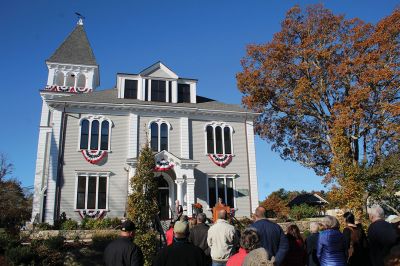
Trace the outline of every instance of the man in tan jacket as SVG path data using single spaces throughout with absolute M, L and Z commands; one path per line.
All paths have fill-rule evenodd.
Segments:
M 212 266 L 225 266 L 227 261 L 232 254 L 233 256 L 234 249 L 238 243 L 238 236 L 234 227 L 227 222 L 227 213 L 224 209 L 218 212 L 218 219 L 216 223 L 212 226 L 210 228 L 208 232 L 207 242 L 211 250 Z

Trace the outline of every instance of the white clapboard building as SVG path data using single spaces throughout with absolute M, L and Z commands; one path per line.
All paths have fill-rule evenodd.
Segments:
M 32 219 L 37 222 L 53 223 L 64 211 L 69 219 L 80 220 L 82 216 L 105 217 L 122 217 L 126 215 L 127 197 L 130 192 L 129 179 L 134 175 L 140 148 L 150 142 L 156 164 L 155 177 L 159 185 L 158 199 L 161 219 L 171 218 L 175 200 L 180 200 L 187 215 L 192 214 L 194 203 L 200 203 L 208 217 L 219 198 L 236 211 L 236 216 L 249 216 L 258 204 L 258 197 L 253 122 L 256 114 L 246 111 L 239 105 L 226 104 L 218 101 L 198 96 L 197 79 L 180 77 L 160 61 L 139 72 L 117 74 L 115 88 L 98 90 L 100 75 L 98 65 L 86 35 L 81 19 L 72 32 L 46 62 L 48 73 L 47 85 L 40 91 L 42 106 L 37 152 Z

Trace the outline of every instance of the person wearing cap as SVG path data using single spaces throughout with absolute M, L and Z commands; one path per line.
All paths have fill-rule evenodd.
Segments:
M 134 233 L 136 228 L 134 222 L 127 220 L 122 223 L 120 237 L 110 243 L 106 248 L 104 254 L 104 261 L 107 266 L 120 266 L 118 265 L 142 266 L 144 263 L 143 255 L 139 247 L 133 243 Z
M 205 256 L 203 250 L 199 248 L 188 242 L 187 237 L 188 228 L 188 224 L 181 221 L 177 221 L 174 226 L 174 240 L 173 244 L 166 247 L 160 250 L 156 256 L 153 261 L 153 266 L 202 266 L 206 265 Z

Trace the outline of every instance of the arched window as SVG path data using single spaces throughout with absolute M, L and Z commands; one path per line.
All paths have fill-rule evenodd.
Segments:
M 101 127 L 101 142 L 100 149 L 103 150 L 108 150 L 109 144 L 109 122 L 107 121 L 103 121 Z
M 80 74 L 78 77 L 77 82 L 77 87 L 81 88 L 85 88 L 86 86 L 86 78 L 84 74 Z
M 216 152 L 217 154 L 221 154 L 223 153 L 223 149 L 222 134 L 222 128 L 219 126 L 218 125 L 215 129 L 216 146 Z
M 163 150 L 168 150 L 168 127 L 166 123 L 162 123 L 160 129 L 160 151 Z
M 80 149 L 86 149 L 88 148 L 89 134 L 89 121 L 87 119 L 83 119 L 81 123 L 81 134 L 80 145 Z
M 150 129 L 151 133 L 151 149 L 154 151 L 158 152 L 158 124 L 155 122 L 154 121 L 151 125 Z
M 169 131 L 171 127 L 169 123 L 159 119 L 156 121 L 150 122 L 150 127 L 149 125 L 150 133 L 150 146 L 153 151 L 158 152 L 164 150 L 168 151 L 169 147 Z
M 70 87 L 74 87 L 75 85 L 75 78 L 76 78 L 74 73 L 70 72 L 67 74 L 65 86 Z
M 94 120 L 92 121 L 91 132 L 90 149 L 92 150 L 96 150 L 98 149 L 99 135 L 99 122 L 98 120 Z
M 64 86 L 64 76 L 63 72 L 59 71 L 54 75 L 54 84 L 58 86 Z
M 232 153 L 231 148 L 231 137 L 230 128 L 228 127 L 224 127 L 224 148 L 225 152 L 223 153 L 227 154 L 231 154 Z
M 213 128 L 210 124 L 206 129 L 207 139 L 207 153 L 211 154 L 214 153 L 214 143 Z
M 213 122 L 205 126 L 206 154 L 232 154 L 233 152 L 232 135 L 233 131 L 232 127 L 227 124 L 222 122 L 221 123 Z
M 112 123 L 111 121 L 103 116 L 90 116 L 85 117 L 80 120 L 80 138 L 79 149 L 101 150 L 110 151 L 110 138 Z

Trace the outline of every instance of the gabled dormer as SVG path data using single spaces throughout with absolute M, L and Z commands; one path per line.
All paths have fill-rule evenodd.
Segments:
M 117 73 L 117 80 L 118 98 L 123 98 L 136 99 L 144 101 L 179 103 L 196 103 L 196 91 L 197 79 L 181 78 L 161 62 L 158 62 L 143 70 L 138 74 Z
M 85 32 L 82 19 L 79 20 L 75 28 L 53 54 L 46 62 L 49 72 L 46 90 L 58 92 L 83 93 L 91 92 L 99 86 L 99 69 L 94 55 Z

